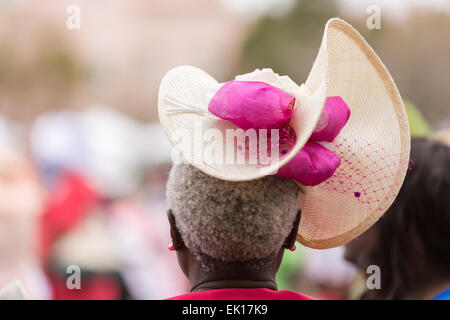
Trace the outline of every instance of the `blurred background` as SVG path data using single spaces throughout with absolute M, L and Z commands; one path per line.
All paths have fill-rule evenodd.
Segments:
M 450 0 L 194 0 L 140 0 L 130 1 L 108 0 L 39 0 L 0 0 L 0 288 L 13 279 L 19 278 L 31 298 L 54 299 L 163 299 L 187 291 L 187 282 L 178 267 L 175 256 L 166 249 L 170 241 L 169 226 L 166 220 L 165 183 L 171 164 L 171 148 L 157 122 L 157 98 L 159 83 L 165 73 L 177 65 L 188 64 L 201 67 L 221 82 L 230 80 L 236 75 L 267 67 L 300 83 L 305 81 L 318 51 L 326 20 L 340 16 L 358 29 L 388 67 L 405 101 L 413 135 L 428 135 L 434 130 L 450 126 Z M 287 253 L 277 279 L 279 288 L 294 290 L 324 299 L 353 299 L 363 288 L 362 278 L 343 258 L 343 247 L 321 251 L 300 248 L 294 252 Z M 82 272 L 81 290 L 68 290 L 66 283 L 69 265 L 79 265 Z M 370 5 L 379 6 L 381 15 L 381 29 L 368 29 L 366 20 L 374 13 L 366 11 Z M 66 25 L 73 12 L 66 11 L 71 4 L 80 8 L 80 28 L 71 29 Z

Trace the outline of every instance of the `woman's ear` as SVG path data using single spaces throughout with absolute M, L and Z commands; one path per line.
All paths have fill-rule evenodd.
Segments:
M 296 240 L 297 235 L 300 221 L 301 217 L 301 210 L 299 210 L 293 223 L 293 225 L 290 233 L 286 239 L 285 240 L 283 247 L 287 249 L 291 249 L 294 245 Z
M 175 222 L 175 217 L 174 217 L 171 209 L 169 209 L 167 213 L 168 218 L 170 226 L 170 231 L 173 247 L 176 250 L 182 249 L 184 247 L 184 243 Z

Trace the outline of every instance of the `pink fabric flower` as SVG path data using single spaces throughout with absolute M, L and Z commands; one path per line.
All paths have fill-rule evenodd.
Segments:
M 294 97 L 275 87 L 263 82 L 249 81 L 229 81 L 224 84 L 213 97 L 208 106 L 208 110 L 213 114 L 232 123 L 245 130 L 252 128 L 257 129 L 268 129 L 279 128 L 286 125 L 292 115 L 295 99 Z
M 311 136 L 310 139 L 316 141 L 326 141 L 330 142 L 334 140 L 346 123 L 350 115 L 350 110 L 342 98 L 338 96 L 328 97 L 325 104 L 323 111 L 316 129 Z
M 334 153 L 317 142 L 308 141 L 301 151 L 296 154 L 294 158 L 285 165 L 279 169 L 276 175 L 281 177 L 294 179 L 307 186 L 313 186 L 319 184 L 333 175 L 335 171 L 340 165 L 340 158 Z
M 350 115 L 350 110 L 342 98 L 338 97 L 327 97 L 323 112 L 319 121 L 318 126 L 303 149 L 292 159 L 285 165 L 279 169 L 277 176 L 294 179 L 307 186 L 312 186 L 317 185 L 331 177 L 340 165 L 340 158 L 334 153 L 325 147 L 315 141 L 333 141 L 347 122 Z
M 288 147 L 281 150 L 283 156 L 295 143 L 295 133 L 289 129 L 289 121 L 292 115 L 295 102 L 295 98 L 281 90 L 264 82 L 250 81 L 229 81 L 220 88 L 211 100 L 207 109 L 213 114 L 232 123 L 245 130 L 250 129 L 281 129 L 279 143 Z M 317 141 L 333 141 L 347 122 L 351 111 L 341 97 L 327 97 L 324 108 L 316 129 L 302 150 L 277 172 L 277 176 L 294 179 L 303 184 L 309 186 L 317 185 L 332 176 L 341 163 L 340 158 L 334 153 L 322 145 Z

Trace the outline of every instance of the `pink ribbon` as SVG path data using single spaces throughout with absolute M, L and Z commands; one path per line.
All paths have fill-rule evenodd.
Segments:
M 318 125 L 305 146 L 298 154 L 285 165 L 279 169 L 277 176 L 294 179 L 307 186 L 313 186 L 317 185 L 331 177 L 340 165 L 340 158 L 334 153 L 317 142 L 320 141 L 333 141 L 347 122 L 350 115 L 350 109 L 340 96 L 327 97 Z
M 281 90 L 264 82 L 242 81 L 229 81 L 223 85 L 213 97 L 208 106 L 208 110 L 215 115 L 232 123 L 245 130 L 252 128 L 257 129 L 268 129 L 279 128 L 283 132 L 289 132 L 289 121 L 292 115 L 295 102 L 295 98 Z M 279 169 L 277 176 L 294 179 L 304 185 L 311 186 L 317 185 L 332 176 L 340 164 L 340 158 L 334 153 L 319 143 L 319 141 L 333 141 L 347 122 L 351 111 L 340 96 L 326 98 L 325 105 L 316 129 L 304 147 L 285 165 Z M 289 140 L 280 133 L 280 139 Z M 293 147 L 293 141 L 289 147 Z
M 252 128 L 257 129 L 264 129 L 281 128 L 287 124 L 292 115 L 295 102 L 295 98 L 281 90 L 266 83 L 262 82 L 240 81 L 229 81 L 224 84 L 213 97 L 208 106 L 208 110 L 213 114 L 232 123 L 245 130 Z
M 332 176 L 341 163 L 340 158 L 334 153 L 325 147 L 318 143 L 313 141 L 308 141 L 302 149 L 285 165 L 279 169 L 276 175 L 281 177 L 294 179 L 307 186 L 313 186 L 319 184 Z
M 336 137 L 347 122 L 350 115 L 350 110 L 342 98 L 338 96 L 328 97 L 326 100 L 325 105 L 318 124 L 310 139 L 316 141 L 325 141 L 332 142 Z

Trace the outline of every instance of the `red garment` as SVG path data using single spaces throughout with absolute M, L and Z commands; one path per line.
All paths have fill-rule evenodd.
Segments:
M 317 300 L 313 298 L 296 292 L 284 290 L 278 291 L 265 288 L 249 289 L 242 289 L 244 288 L 234 289 L 220 289 L 189 293 L 177 296 L 167 299 L 168 300 Z
M 61 176 L 56 185 L 50 192 L 50 196 L 44 212 L 41 217 L 40 244 L 41 256 L 45 265 L 48 261 L 52 247 L 58 238 L 76 227 L 86 216 L 93 207 L 98 204 L 100 197 L 86 178 L 79 174 L 74 172 L 65 172 Z

